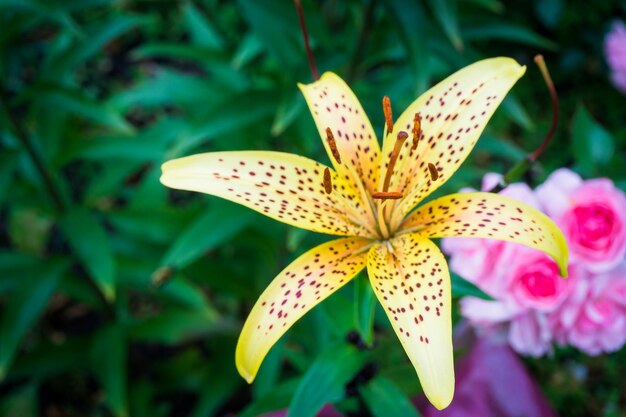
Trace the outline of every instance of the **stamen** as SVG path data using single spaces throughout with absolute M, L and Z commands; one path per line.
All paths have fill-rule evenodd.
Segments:
M 408 134 L 404 131 L 400 131 L 397 136 L 397 139 L 388 164 L 385 179 L 384 178 L 383 192 L 387 192 L 389 187 L 391 176 L 398 157 L 405 140 L 408 138 Z
M 434 164 L 430 163 L 428 163 L 428 168 L 431 179 L 433 181 L 437 180 L 439 177 L 439 173 L 437 169 Z
M 326 130 L 327 137 L 327 141 L 333 155 L 333 156 L 337 162 L 337 163 L 341 164 L 341 160 L 339 152 L 337 147 L 336 144 L 334 136 L 330 128 L 327 127 Z
M 415 113 L 413 123 L 413 128 L 412 132 L 413 136 L 413 140 L 412 151 L 416 150 L 419 142 L 419 138 L 421 131 L 421 117 L 420 113 Z
M 381 200 L 391 199 L 396 200 L 402 198 L 402 193 L 398 192 L 375 192 L 373 193 L 372 194 L 372 198 L 377 199 L 383 199 Z
M 330 171 L 328 167 L 324 169 L 324 175 L 323 180 L 325 191 L 328 195 L 332 193 L 332 184 L 330 172 Z
M 388 134 L 392 133 L 393 129 L 393 123 L 392 110 L 390 100 L 388 96 L 384 96 L 382 101 L 383 109 L 385 120 L 387 127 L 387 134 Z

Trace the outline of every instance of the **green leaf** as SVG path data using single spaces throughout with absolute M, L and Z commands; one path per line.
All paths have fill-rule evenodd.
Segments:
M 135 16 L 125 16 L 119 15 L 114 18 L 98 25 L 93 25 L 89 26 L 89 32 L 83 36 L 73 39 L 78 41 L 73 42 L 58 55 L 52 55 L 49 65 L 45 72 L 50 80 L 59 81 L 59 78 L 64 79 L 69 79 L 72 72 L 76 67 L 83 64 L 89 59 L 102 52 L 104 47 L 110 42 L 139 25 L 146 22 L 145 19 Z
M 386 0 L 385 2 L 390 12 L 397 24 L 397 26 L 408 53 L 416 79 L 416 91 L 424 91 L 427 89 L 429 77 L 428 55 L 427 50 L 424 46 L 423 40 L 428 38 L 428 32 L 426 24 L 427 20 L 426 12 L 420 2 L 407 2 L 403 0 Z
M 500 40 L 502 41 L 517 42 L 528 46 L 541 48 L 553 51 L 558 50 L 558 45 L 554 42 L 531 31 L 525 27 L 516 25 L 509 23 L 490 23 L 477 26 L 466 27 L 462 31 L 463 38 L 467 41 L 484 40 L 489 41 Z
M 477 153 L 482 151 L 494 156 L 505 158 L 513 163 L 514 163 L 525 157 L 527 152 L 519 147 L 518 145 L 504 138 L 500 138 L 489 134 L 483 134 L 475 147 L 473 152 Z
M 283 98 L 279 103 L 271 130 L 271 135 L 276 136 L 281 135 L 294 121 L 302 112 L 305 107 L 305 102 L 302 98 L 301 94 L 299 93 L 289 95 Z
M 169 157 L 184 155 L 205 141 L 230 134 L 246 128 L 250 125 L 274 114 L 276 107 L 275 99 L 271 94 L 250 91 L 236 96 L 219 106 L 219 111 L 212 111 L 207 113 L 185 131 L 180 134 L 176 144 L 170 152 Z
M 471 296 L 487 300 L 493 300 L 493 298 L 488 295 L 479 288 L 474 284 L 462 278 L 455 273 L 451 272 L 450 274 L 451 278 L 452 296 L 456 298 L 458 297 Z
M 261 38 L 263 44 L 285 68 L 292 68 L 297 65 L 302 55 L 300 34 L 298 26 L 296 13 L 294 7 L 286 7 L 281 2 L 277 2 L 273 0 L 238 0 L 237 3 L 241 11 L 242 16 L 259 38 Z
M 495 13 L 501 13 L 504 11 L 504 7 L 502 3 L 497 0 L 465 0 L 466 2 L 475 4 L 477 6 L 485 9 Z
M 615 144 L 612 135 L 598 123 L 597 123 L 583 106 L 579 105 L 576 111 L 572 125 L 573 153 L 576 160 L 581 166 L 585 174 L 592 175 L 598 174 L 597 169 L 607 165 L 611 160 L 615 151 Z
M 374 417 L 419 417 L 420 414 L 410 401 L 399 389 L 395 384 L 388 379 L 381 376 L 378 376 L 360 388 L 361 397 Z
M 76 207 L 71 209 L 60 219 L 59 224 L 63 233 L 67 239 L 70 246 L 90 276 L 102 292 L 107 300 L 113 300 L 115 296 L 115 285 L 116 269 L 115 260 L 107 233 L 101 223 L 85 208 Z
M 225 43 L 210 22 L 193 3 L 189 2 L 184 4 L 182 7 L 182 13 L 184 21 L 191 35 L 192 42 L 198 45 L 213 49 L 221 49 Z
M 234 334 L 237 328 L 233 322 L 222 318 L 214 311 L 210 309 L 198 310 L 189 311 L 177 308 L 170 308 L 166 310 L 160 311 L 158 315 L 153 316 L 133 325 L 130 330 L 130 335 L 133 340 L 171 344 L 176 344 L 196 338 L 201 338 L 211 334 L 227 332 Z
M 127 378 L 126 371 L 127 354 L 125 330 L 118 324 L 112 324 L 102 328 L 96 333 L 92 339 L 91 354 L 91 365 L 95 375 L 98 379 L 104 390 L 105 396 L 105 401 L 109 406 L 115 416 L 120 417 L 128 416 L 127 399 Z
M 8 190 L 19 159 L 19 152 L 11 150 L 3 149 L 0 155 L 0 190 L 3 190 L 0 193 L 0 204 L 1 206 L 5 199 L 10 194 L 6 191 Z
M 222 96 L 228 95 L 229 86 L 220 86 L 210 81 L 174 70 L 161 68 L 157 68 L 152 77 L 138 82 L 129 88 L 119 91 L 109 99 L 109 105 L 123 112 L 137 106 L 152 108 L 162 106 L 180 105 L 186 108 L 193 106 L 210 96 L 219 103 L 223 100 Z
M 214 201 L 212 207 L 194 219 L 172 244 L 161 261 L 161 265 L 176 268 L 183 268 L 196 260 L 208 251 L 219 245 L 246 227 L 254 218 L 253 213 L 241 206 L 222 201 Z
M 363 366 L 367 358 L 367 354 L 350 345 L 343 344 L 332 347 L 318 357 L 310 367 L 302 379 L 294 395 L 290 405 L 287 417 L 314 417 L 326 403 L 335 402 L 343 398 L 345 391 L 345 386 Z
M 29 94 L 37 94 L 37 99 L 41 104 L 57 111 L 66 111 L 71 114 L 81 117 L 98 125 L 106 127 L 121 134 L 129 135 L 134 133 L 134 129 L 125 119 L 123 115 L 110 106 L 99 101 L 91 98 L 79 91 L 56 86 L 41 86 Z
M 258 417 L 265 413 L 287 407 L 289 404 L 289 399 L 293 397 L 300 383 L 301 379 L 291 379 L 275 386 L 271 391 L 264 395 L 254 399 L 239 415 L 239 417 Z
M 530 131 L 534 130 L 535 126 L 533 121 L 520 101 L 513 94 L 509 94 L 505 99 L 501 105 L 504 111 L 510 116 L 513 121 L 525 129 Z
M 67 261 L 59 259 L 52 260 L 36 263 L 30 263 L 28 268 L 24 268 L 19 274 L 3 275 L 4 279 L 11 280 L 18 280 L 19 284 L 12 292 L 3 310 L 2 318 L 0 322 L 0 382 L 4 379 L 22 338 L 40 315 L 46 306 L 61 277 L 70 265 Z
M 363 341 L 367 346 L 371 346 L 373 343 L 373 329 L 374 315 L 376 310 L 377 300 L 374 294 L 369 280 L 365 274 L 361 274 L 354 280 L 355 292 L 355 300 L 354 304 L 355 308 L 355 324 Z
M 459 31 L 458 18 L 456 12 L 456 0 L 429 0 L 430 6 L 436 18 L 442 27 L 446 35 L 454 46 L 457 51 L 463 51 L 463 42 Z

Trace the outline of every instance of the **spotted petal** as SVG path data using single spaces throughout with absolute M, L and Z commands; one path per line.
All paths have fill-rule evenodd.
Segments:
M 415 231 L 421 235 L 429 238 L 452 237 L 481 237 L 516 242 L 543 251 L 554 259 L 559 266 L 562 276 L 567 276 L 568 250 L 564 236 L 556 225 L 543 213 L 514 199 L 497 194 L 481 192 L 471 192 L 448 195 L 434 200 L 419 208 L 407 218 L 402 228 L 409 231 Z
M 371 124 L 359 101 L 352 91 L 340 77 L 333 73 L 327 71 L 318 81 L 307 85 L 299 84 L 323 141 L 328 154 L 336 170 L 343 175 L 349 175 L 356 181 L 362 181 L 367 189 L 371 192 L 377 191 L 380 148 Z M 340 158 L 341 164 L 335 159 L 326 139 L 326 128 L 330 128 L 333 133 Z
M 433 242 L 416 234 L 405 234 L 390 241 L 391 246 L 382 243 L 370 249 L 368 257 L 368 271 L 373 288 L 418 375 L 424 392 L 432 404 L 439 409 L 446 408 L 451 401 L 454 391 L 454 380 L 451 315 L 451 294 L 449 273 L 445 258 Z
M 236 348 L 236 363 L 238 371 L 249 383 L 253 381 L 264 358 L 270 349 L 287 330 L 304 314 L 344 285 L 366 265 L 369 240 L 358 238 L 342 238 L 321 245 L 303 254 L 277 276 L 262 294 L 250 313 L 245 323 Z
M 246 206 L 277 220 L 305 229 L 323 233 L 351 236 L 366 236 L 370 234 L 365 228 L 356 224 L 362 222 L 355 218 L 361 215 L 362 205 L 352 185 L 341 178 L 332 170 L 331 177 L 334 190 L 330 195 L 325 192 L 323 175 L 326 167 L 307 158 L 285 153 L 261 151 L 242 151 L 240 152 L 221 152 L 200 154 L 169 161 L 163 165 L 161 181 L 164 185 L 173 188 L 206 193 L 224 198 Z
M 413 122 L 416 112 L 421 115 L 421 136 L 416 151 L 412 150 L 412 140 L 407 140 L 399 157 L 399 162 L 395 169 L 390 189 L 402 192 L 406 197 L 398 203 L 394 215 L 396 224 L 414 207 L 424 198 L 450 178 L 471 151 L 492 115 L 509 90 L 524 73 L 526 69 L 511 58 L 494 58 L 477 62 L 460 70 L 432 88 L 412 103 L 396 122 L 393 134 L 386 137 L 383 148 L 383 155 L 389 155 L 393 149 L 396 133 L 403 129 L 412 137 Z M 430 180 L 428 163 L 434 164 L 438 172 L 438 179 Z

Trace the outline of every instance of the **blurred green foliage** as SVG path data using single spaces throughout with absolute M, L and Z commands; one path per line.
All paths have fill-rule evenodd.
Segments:
M 160 165 L 166 159 L 211 150 L 268 149 L 294 152 L 327 161 L 296 83 L 311 81 L 293 4 L 286 0 L 109 1 L 105 0 L 4 0 L 0 2 L 0 191 L 0 414 L 7 416 L 207 416 L 234 413 L 249 416 L 292 405 L 291 415 L 311 415 L 328 400 L 346 412 L 376 416 L 409 415 L 407 399 L 419 393 L 419 382 L 381 310 L 372 317 L 354 299 L 367 300 L 361 277 L 305 316 L 269 354 L 254 385 L 247 387 L 234 368 L 235 343 L 245 316 L 264 287 L 290 260 L 325 238 L 287 227 L 217 198 L 168 190 L 159 183 Z M 571 166 L 586 176 L 608 176 L 626 188 L 624 98 L 608 83 L 601 42 L 611 20 L 626 13 L 625 2 L 456 0 L 393 0 L 303 1 L 318 68 L 338 72 L 352 85 L 379 132 L 382 128 L 381 96 L 388 95 L 400 110 L 436 81 L 479 58 L 506 54 L 529 66 L 529 70 L 497 113 L 469 161 L 446 186 L 447 191 L 477 184 L 486 171 L 504 172 L 539 143 L 550 122 L 549 96 L 531 57 L 543 52 L 562 99 L 562 120 L 554 143 L 526 178 L 531 184 L 559 166 Z M 574 352 L 563 352 L 564 368 L 549 359 L 528 362 L 543 381 L 560 387 L 546 390 L 556 407 L 567 416 L 625 415 L 624 353 L 606 357 L 608 365 L 590 364 L 598 372 L 576 383 L 566 383 L 588 359 Z M 375 323 L 374 349 L 360 351 L 346 341 L 346 335 L 359 330 L 367 343 L 371 319 Z M 477 289 L 455 278 L 454 295 L 477 294 Z

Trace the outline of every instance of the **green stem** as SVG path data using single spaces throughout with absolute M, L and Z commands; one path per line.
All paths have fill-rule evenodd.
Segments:
M 61 213 L 66 209 L 61 194 L 56 186 L 52 175 L 46 166 L 41 156 L 31 141 L 26 131 L 18 121 L 10 106 L 9 101 L 3 88 L 0 92 L 0 103 L 6 115 L 9 126 L 9 128 L 20 142 L 28 154 L 43 181 L 43 183 L 54 205 L 57 212 Z

